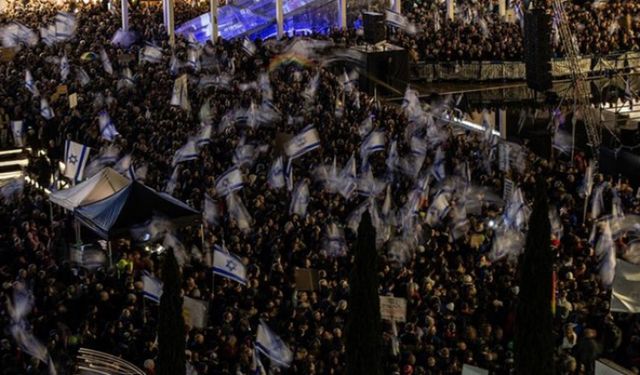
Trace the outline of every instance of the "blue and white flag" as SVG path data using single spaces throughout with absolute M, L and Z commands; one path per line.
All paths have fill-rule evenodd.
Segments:
M 391 143 L 389 153 L 386 160 L 386 165 L 389 172 L 393 172 L 398 165 L 400 160 L 397 148 L 397 140 L 395 140 Z
M 432 173 L 434 177 L 435 177 L 437 181 L 442 181 L 446 177 L 445 166 L 445 157 L 444 153 L 440 147 L 436 152 L 434 163 L 432 167 Z
M 370 113 L 367 117 L 360 125 L 358 130 L 361 138 L 365 138 L 366 136 L 370 134 L 373 129 L 373 117 Z
M 371 168 L 367 168 L 361 175 L 359 180 L 357 189 L 359 194 L 366 196 L 370 196 L 374 197 L 380 195 L 385 188 L 385 183 L 374 178 Z
M 235 193 L 231 193 L 226 196 L 227 206 L 230 218 L 236 222 L 238 227 L 241 231 L 246 232 L 250 231 L 253 220 L 248 211 L 244 205 L 239 197 L 237 197 Z
M 91 80 L 89 76 L 85 70 L 81 67 L 75 67 L 76 80 L 80 83 L 82 87 L 83 87 L 90 83 Z
M 32 75 L 28 68 L 25 72 L 25 87 L 31 92 L 34 97 L 38 97 L 40 94 Z
M 407 34 L 411 35 L 415 34 L 417 30 L 415 25 L 411 22 L 403 15 L 387 9 L 385 10 L 386 18 L 386 22 L 393 26 L 403 30 Z
M 244 183 L 242 173 L 238 167 L 234 166 L 229 169 L 217 178 L 215 186 L 216 190 L 219 197 L 223 197 L 234 191 L 242 189 Z
M 41 98 L 40 113 L 45 119 L 49 120 L 55 117 L 55 114 L 53 110 L 50 106 L 47 100 L 43 97 Z
M 66 53 L 60 60 L 60 70 L 61 78 L 62 82 L 66 81 L 70 72 L 70 66 L 69 61 L 66 55 Z
M 100 57 L 104 71 L 108 74 L 113 76 L 114 72 L 112 65 L 108 56 L 103 47 L 100 51 Z
M 143 297 L 152 301 L 156 303 L 160 303 L 160 300 L 163 293 L 163 283 L 158 279 L 150 274 L 146 272 L 142 275 L 143 289 Z
M 375 152 L 384 151 L 385 147 L 385 134 L 383 131 L 375 130 L 370 133 L 362 142 L 360 150 L 360 155 L 362 160 L 366 161 L 369 155 Z
M 38 37 L 35 32 L 23 24 L 17 22 L 13 22 L 0 28 L 0 37 L 3 47 L 7 48 L 20 47 L 23 45 L 30 47 L 32 47 L 36 45 L 38 41 Z
M 205 100 L 200 109 L 199 114 L 199 118 L 203 125 L 211 125 L 213 117 L 211 111 L 209 100 Z
M 196 145 L 196 138 L 189 138 L 186 144 L 176 151 L 173 158 L 172 165 L 173 166 L 183 162 L 197 159 L 199 155 Z
M 162 61 L 163 55 L 161 48 L 153 45 L 147 45 L 141 49 L 139 59 L 142 61 L 146 61 L 152 63 L 159 63 Z
M 243 136 L 240 141 L 236 147 L 232 156 L 232 161 L 235 165 L 239 167 L 246 166 L 252 166 L 258 155 L 258 153 L 255 146 L 251 144 L 245 144 L 245 139 Z
M 616 247 L 612 237 L 611 229 L 608 221 L 605 221 L 603 231 L 596 246 L 596 254 L 600 260 L 600 276 L 602 284 L 606 287 L 611 287 L 615 274 L 616 262 L 617 264 L 616 255 Z
M 256 341 L 255 345 L 259 352 L 270 358 L 273 363 L 283 367 L 289 367 L 293 359 L 293 354 L 282 340 L 267 326 L 265 322 L 261 320 L 258 328 Z
M 179 176 L 179 165 L 176 165 L 173 170 L 172 174 L 169 179 L 165 187 L 164 191 L 172 196 L 174 192 L 178 182 Z
M 115 171 L 122 175 L 130 174 L 130 171 L 132 167 L 132 159 L 131 154 L 126 154 L 117 161 L 113 168 Z
M 442 192 L 437 194 L 427 212 L 426 219 L 425 219 L 427 224 L 432 227 L 443 221 L 448 214 L 451 208 L 450 203 L 450 193 Z
M 425 140 L 421 138 L 416 136 L 412 136 L 410 140 L 410 148 L 413 155 L 417 157 L 423 157 L 426 155 L 427 151 L 428 144 Z
M 253 56 L 256 52 L 256 47 L 254 43 L 250 40 L 248 38 L 244 38 L 242 42 L 242 48 L 249 56 Z
M 214 226 L 219 224 L 220 220 L 220 214 L 217 202 L 207 194 L 205 194 L 204 197 L 203 218 L 209 225 Z
M 19 121 L 11 121 L 11 130 L 13 135 L 14 141 L 14 145 L 17 147 L 23 147 L 24 145 L 24 140 L 23 121 L 21 120 Z
M 184 111 L 190 111 L 191 108 L 188 96 L 188 78 L 187 74 L 184 74 L 175 80 L 170 103 L 173 106 L 177 106 L 181 107 Z
M 65 167 L 64 176 L 69 178 L 76 182 L 78 182 L 82 180 L 84 176 L 84 172 L 89 156 L 90 148 L 84 145 L 69 140 L 65 140 Z
M 311 125 L 306 127 L 298 134 L 291 139 L 285 146 L 285 153 L 290 159 L 294 159 L 308 152 L 320 147 L 320 140 L 319 135 L 316 129 Z
M 117 90 L 131 89 L 135 87 L 135 81 L 132 73 L 130 68 L 126 67 L 122 69 L 121 73 L 120 78 L 117 83 Z
M 199 133 L 197 137 L 197 143 L 198 147 L 201 147 L 211 142 L 212 126 L 213 125 L 207 124 L 202 124 Z
M 74 36 L 77 26 L 76 16 L 70 13 L 60 12 L 56 14 L 54 22 L 55 26 L 56 38 L 59 41 L 65 41 L 70 39 Z
M 296 187 L 293 192 L 292 196 L 292 200 L 290 206 L 290 214 L 295 214 L 303 218 L 307 215 L 307 208 L 309 203 L 310 197 L 308 185 L 305 181 L 301 181 Z
M 348 75 L 345 69 L 344 72 L 344 77 L 341 83 L 342 83 L 344 90 L 345 94 L 351 94 L 354 90 L 356 82 L 357 84 L 358 77 L 359 75 L 357 70 L 353 69 Z
M 113 142 L 120 133 L 117 130 L 115 126 L 108 113 L 104 110 L 99 113 L 99 125 L 101 136 L 104 139 L 108 141 Z
M 325 250 L 331 256 L 342 256 L 346 254 L 347 250 L 347 245 L 345 237 L 344 230 L 340 227 L 334 222 L 327 225 L 326 233 L 326 237 Z
M 213 273 L 220 276 L 233 280 L 243 285 L 247 285 L 246 268 L 241 259 L 227 251 L 223 248 L 215 244 L 214 249 Z
M 195 72 L 199 72 L 201 67 L 200 57 L 201 55 L 201 50 L 197 48 L 189 48 L 187 52 L 187 66 L 191 67 Z
M 504 209 L 503 220 L 506 227 L 521 230 L 527 223 L 530 213 L 530 209 L 525 202 L 524 197 L 520 188 L 515 188 L 513 191 Z
M 270 169 L 268 176 L 268 182 L 269 186 L 273 189 L 277 189 L 281 188 L 285 186 L 285 179 L 283 159 L 280 155 L 273 163 Z
M 344 198 L 348 199 L 357 188 L 358 184 L 357 179 L 357 169 L 355 156 L 353 154 L 340 173 L 338 177 L 339 192 Z
M 252 363 L 250 369 L 250 375 L 267 375 L 266 369 L 265 368 L 260 359 L 258 354 L 257 353 L 255 349 L 252 353 Z

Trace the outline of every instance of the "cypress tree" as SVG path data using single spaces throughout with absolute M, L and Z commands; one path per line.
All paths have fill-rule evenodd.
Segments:
M 536 195 L 529 223 L 529 230 L 527 235 L 524 253 L 521 257 L 519 271 L 520 278 L 515 327 L 515 356 L 516 374 L 523 375 L 554 374 L 554 361 L 553 318 L 551 310 L 553 254 L 551 248 L 551 234 L 548 203 L 546 193 L 546 185 L 545 181 L 538 181 L 536 188 Z
M 378 290 L 379 286 L 378 275 L 378 256 L 375 245 L 376 232 L 372 224 L 370 215 L 367 210 L 362 216 L 354 249 L 355 257 L 349 280 L 350 289 L 349 304 L 350 311 L 346 328 L 346 348 L 347 370 L 346 375 L 382 375 L 382 328 Z
M 184 319 L 182 313 L 183 299 L 181 295 L 181 277 L 179 267 L 172 249 L 169 249 L 165 254 L 162 267 L 163 293 L 161 297 L 159 306 L 158 337 L 159 350 L 156 375 L 185 375 L 186 358 L 185 357 L 185 330 Z

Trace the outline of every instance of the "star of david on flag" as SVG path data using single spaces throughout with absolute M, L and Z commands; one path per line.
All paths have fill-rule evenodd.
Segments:
M 246 286 L 247 281 L 246 276 L 246 267 L 238 257 L 230 253 L 223 247 L 216 245 L 214 247 L 214 256 L 213 273 L 218 275 L 235 281 Z

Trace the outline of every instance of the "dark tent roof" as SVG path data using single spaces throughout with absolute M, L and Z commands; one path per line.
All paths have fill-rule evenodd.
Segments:
M 74 212 L 76 218 L 84 225 L 101 237 L 105 239 L 128 237 L 130 228 L 134 226 L 143 225 L 158 216 L 168 219 L 176 228 L 189 225 L 200 219 L 201 214 L 184 203 L 165 193 L 160 193 L 134 180 L 129 186 L 102 200 L 76 208 Z

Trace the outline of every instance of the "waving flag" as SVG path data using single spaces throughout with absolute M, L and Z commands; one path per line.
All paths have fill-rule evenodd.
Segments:
M 81 144 L 68 140 L 65 143 L 65 167 L 64 176 L 69 178 L 76 182 L 78 182 L 82 180 L 84 176 L 84 172 L 89 156 L 90 148 Z
M 298 134 L 291 139 L 285 146 L 285 153 L 290 159 L 294 159 L 308 152 L 320 147 L 320 142 L 319 135 L 316 129 L 311 125 L 306 127 Z
M 156 46 L 151 45 L 147 45 L 141 49 L 139 59 L 142 61 L 146 61 L 152 63 L 161 63 L 163 55 L 161 48 Z
M 360 195 L 377 197 L 385 188 L 385 183 L 382 182 L 374 178 L 371 168 L 367 168 L 365 172 L 363 172 L 359 180 L 357 189 Z
M 48 120 L 49 120 L 55 117 L 55 114 L 53 110 L 50 106 L 47 100 L 43 97 L 44 98 L 41 98 L 40 112 L 42 116 L 43 117 Z
M 289 367 L 293 359 L 293 355 L 285 343 L 267 326 L 265 322 L 261 320 L 259 325 L 257 334 L 256 347 L 261 353 L 270 358 L 273 363 L 285 367 Z
M 373 129 L 373 116 L 370 114 L 360 125 L 358 130 L 361 138 L 365 138 L 366 136 L 370 134 Z
M 335 223 L 333 222 L 327 225 L 326 233 L 326 237 L 325 250 L 332 256 L 341 256 L 346 254 L 347 248 L 347 244 L 345 238 L 344 230 Z
M 55 26 L 56 38 L 59 41 L 65 41 L 71 39 L 75 33 L 77 26 L 76 16 L 70 13 L 60 12 L 56 14 L 54 21 Z
M 196 160 L 198 157 L 198 151 L 196 147 L 196 141 L 194 138 L 190 138 L 184 146 L 177 150 L 173 157 L 172 166 L 174 166 L 179 163 L 192 160 Z
M 362 142 L 361 146 L 360 153 L 362 160 L 367 160 L 368 156 L 373 153 L 380 151 L 384 151 L 385 147 L 385 133 L 381 131 L 376 130 L 371 132 Z
M 177 186 L 179 175 L 179 165 L 176 165 L 173 170 L 172 174 L 169 179 L 164 190 L 164 191 L 172 196 Z
M 217 202 L 207 194 L 204 195 L 203 219 L 211 226 L 218 225 L 220 220 L 220 214 Z
M 223 248 L 215 244 L 214 249 L 214 256 L 213 273 L 237 282 L 243 285 L 247 285 L 246 268 L 241 259 L 227 251 Z
M 60 59 L 60 67 L 61 79 L 63 82 L 67 79 L 70 72 L 70 65 L 67 57 L 66 54 Z
M 143 289 L 143 297 L 152 301 L 156 303 L 160 303 L 160 299 L 163 293 L 163 283 L 158 279 L 150 274 L 146 272 L 142 275 Z
M 99 113 L 99 126 L 102 138 L 108 141 L 113 142 L 118 135 L 120 135 L 115 126 L 108 113 L 104 110 Z
M 441 148 L 439 148 L 436 153 L 434 164 L 432 167 L 432 173 L 434 177 L 435 177 L 437 181 L 441 181 L 445 178 L 446 174 L 445 169 L 445 157 L 444 153 Z
M 243 177 L 241 171 L 235 166 L 229 169 L 217 179 L 215 185 L 218 196 L 223 197 L 234 191 L 239 190 L 243 188 Z
M 211 125 L 212 119 L 213 117 L 211 111 L 211 107 L 209 101 L 210 100 L 205 100 L 200 109 L 199 113 L 199 117 L 201 122 L 206 125 Z
M 290 207 L 290 214 L 295 214 L 303 218 L 306 216 L 308 204 L 310 199 L 309 196 L 309 191 L 308 184 L 303 181 L 298 184 L 294 190 Z
M 25 87 L 31 92 L 34 97 L 38 97 L 40 94 L 32 75 L 28 68 L 25 72 Z
M 189 102 L 188 93 L 188 78 L 187 74 L 184 74 L 175 80 L 170 103 L 173 106 L 177 106 L 181 107 L 184 111 L 190 111 L 191 107 Z
M 211 142 L 212 126 L 213 125 L 207 124 L 203 124 L 200 129 L 200 131 L 197 138 L 197 145 L 200 147 Z
M 244 232 L 248 232 L 251 228 L 252 218 L 244 205 L 240 199 L 234 194 L 236 193 L 231 193 L 226 196 L 228 212 L 231 219 L 235 220 L 237 224 L 239 229 Z
M 109 75 L 113 75 L 114 71 L 112 65 L 108 56 L 103 47 L 100 51 L 100 57 L 104 71 Z
M 244 38 L 242 42 L 242 48 L 247 54 L 247 55 L 251 56 L 255 55 L 256 51 L 256 47 L 254 43 L 249 39 L 248 38 Z
M 269 186 L 273 189 L 277 189 L 281 188 L 285 186 L 285 178 L 283 162 L 283 159 L 280 155 L 273 163 L 270 169 L 268 176 L 268 182 Z
M 338 177 L 339 192 L 343 197 L 348 199 L 357 188 L 357 170 L 355 157 L 353 154 L 340 173 Z

